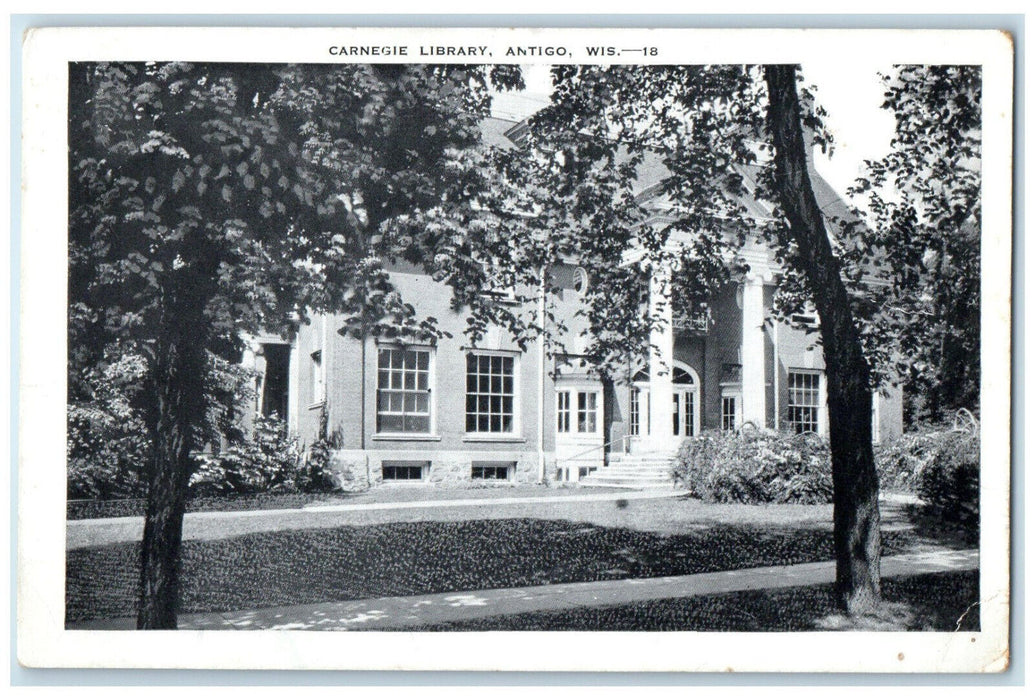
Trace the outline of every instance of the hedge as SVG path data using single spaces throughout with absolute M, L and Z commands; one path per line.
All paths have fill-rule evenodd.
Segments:
M 833 490 L 828 441 L 814 434 L 787 435 L 764 431 L 744 431 L 740 433 L 724 432 L 709 432 L 684 442 L 679 451 L 674 469 L 674 477 L 685 485 L 693 495 L 709 502 L 818 504 L 831 502 Z

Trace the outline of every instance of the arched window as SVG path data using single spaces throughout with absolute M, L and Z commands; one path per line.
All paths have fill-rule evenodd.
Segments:
M 581 294 L 585 293 L 588 287 L 588 276 L 584 268 L 580 267 L 577 267 L 574 272 L 573 277 L 573 287 L 576 293 Z
M 673 368 L 672 379 L 672 384 L 687 385 L 693 386 L 695 384 L 694 377 L 689 372 L 678 366 Z

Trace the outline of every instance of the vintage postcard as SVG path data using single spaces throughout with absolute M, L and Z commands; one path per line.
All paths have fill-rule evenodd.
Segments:
M 848 672 L 997 672 L 1009 667 L 1013 46 L 1007 34 L 985 31 L 586 29 L 96 28 L 30 30 L 23 44 L 18 593 L 18 657 L 28 667 L 429 670 Z

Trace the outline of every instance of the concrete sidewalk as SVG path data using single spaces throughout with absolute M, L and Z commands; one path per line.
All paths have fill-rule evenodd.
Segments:
M 332 527 L 350 524 L 349 515 L 354 513 L 461 508 L 490 510 L 508 506 L 541 504 L 634 501 L 685 496 L 685 491 L 669 488 L 601 493 L 588 492 L 584 494 L 559 496 L 536 496 L 363 503 L 351 503 L 308 505 L 300 508 L 255 510 L 194 512 L 184 515 L 183 540 L 218 538 L 249 533 L 313 527 Z M 76 520 L 66 520 L 66 549 L 73 549 L 141 541 L 145 519 L 140 516 Z
M 834 579 L 834 561 L 738 570 L 646 579 L 627 579 L 506 589 L 483 590 L 324 603 L 221 613 L 184 614 L 179 617 L 179 629 L 204 630 L 236 629 L 249 630 L 401 630 L 428 625 L 488 617 L 591 606 L 595 607 L 750 590 L 759 590 L 832 583 Z M 940 549 L 881 558 L 881 573 L 885 577 L 954 571 L 978 570 L 978 550 Z M 114 620 L 97 620 L 70 625 L 70 629 L 134 629 L 134 618 L 121 618 Z

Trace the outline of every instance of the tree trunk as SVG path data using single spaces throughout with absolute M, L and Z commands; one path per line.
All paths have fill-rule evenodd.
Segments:
M 781 65 L 764 68 L 769 94 L 768 121 L 775 147 L 776 185 L 779 202 L 787 219 L 813 302 L 819 315 L 826 370 L 834 493 L 834 533 L 836 564 L 836 586 L 839 602 L 849 614 L 856 615 L 874 610 L 880 600 L 880 529 L 878 503 L 878 481 L 873 458 L 869 369 L 852 315 L 848 295 L 840 274 L 840 265 L 831 248 L 824 221 L 809 179 L 794 66 Z
M 204 414 L 203 382 L 206 365 L 204 343 L 189 333 L 187 320 L 181 316 L 173 321 L 174 326 L 156 349 L 152 382 L 155 399 L 155 413 L 153 430 L 153 459 L 142 545 L 140 592 L 137 629 L 175 629 L 177 625 L 180 553 L 183 522 L 190 476 L 193 469 L 192 453 L 195 448 L 196 427 Z

